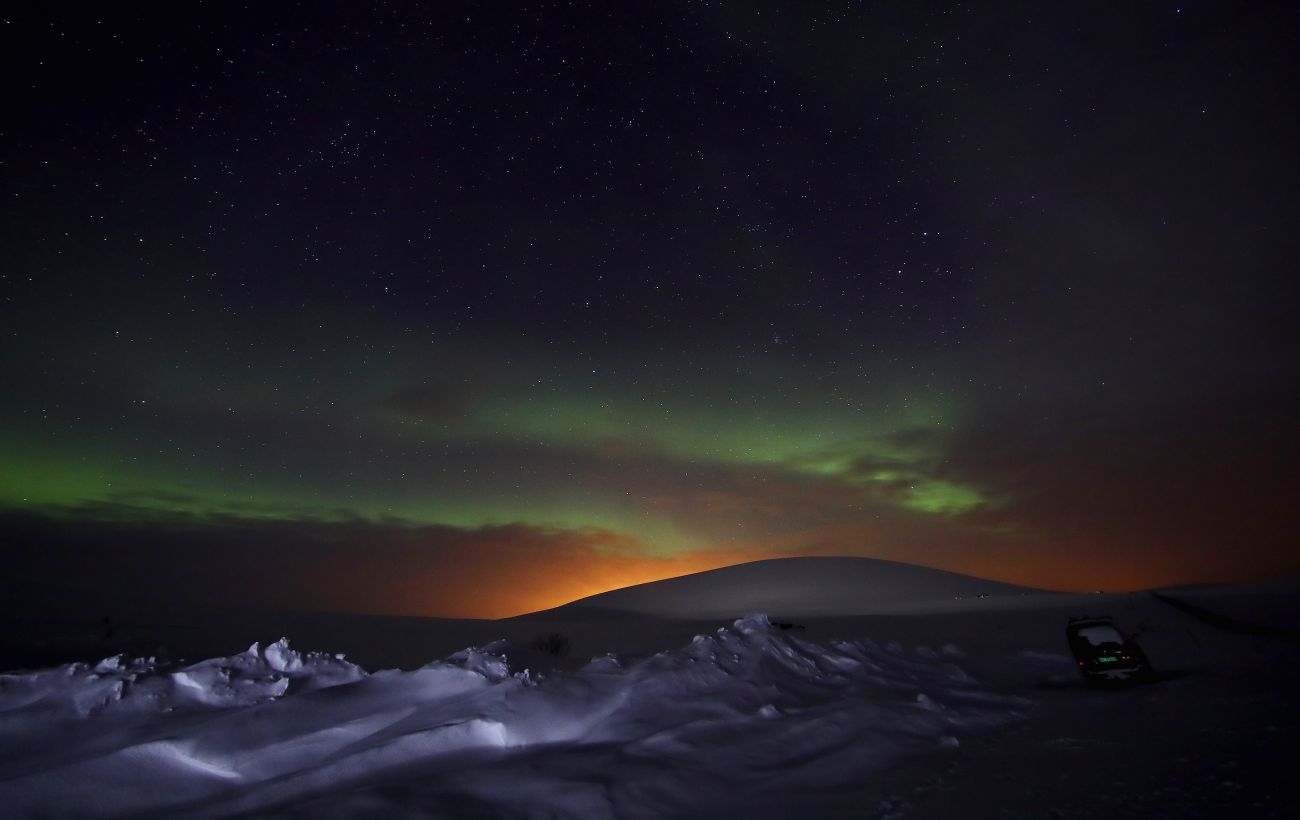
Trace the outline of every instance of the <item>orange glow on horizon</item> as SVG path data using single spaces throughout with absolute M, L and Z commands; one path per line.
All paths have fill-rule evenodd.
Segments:
M 340 551 L 331 563 L 314 565 L 314 584 L 300 589 L 291 605 L 330 611 L 451 618 L 500 619 L 549 609 L 608 591 L 757 560 L 813 556 L 855 556 L 890 560 L 1040 589 L 1070 592 L 1126 592 L 1180 584 L 1248 582 L 1274 577 L 1280 560 L 1226 565 L 1220 552 L 1190 549 L 1142 550 L 1137 532 L 1126 542 L 1117 538 L 1095 543 L 1068 543 L 1026 532 L 946 532 L 933 539 L 900 529 L 867 532 L 858 524 L 835 524 L 786 534 L 733 547 L 684 552 L 674 555 L 646 555 L 646 546 L 630 536 L 598 530 L 562 531 L 515 526 L 453 534 L 462 540 L 443 547 L 416 539 L 387 547 L 375 543 L 369 556 Z
M 550 609 L 584 598 L 617 589 L 776 556 L 749 551 L 706 551 L 661 558 L 620 555 L 585 555 L 560 561 L 542 557 L 532 562 L 476 569 L 464 568 L 453 588 L 456 594 L 439 595 L 436 608 L 429 605 L 425 591 L 401 601 L 404 614 L 416 614 L 437 617 L 499 619 Z
M 587 555 L 558 560 L 538 556 L 536 561 L 484 567 L 459 566 L 454 573 L 415 570 L 407 575 L 400 594 L 385 597 L 383 605 L 375 607 L 372 601 L 355 601 L 345 608 L 377 614 L 395 614 L 450 618 L 501 619 L 549 609 L 609 591 L 758 560 L 823 555 L 851 555 L 843 550 L 775 553 L 752 550 L 692 552 L 668 558 L 618 555 Z M 1074 592 L 1107 591 L 1130 591 L 1204 580 L 1191 576 L 1177 576 L 1164 566 L 1099 567 L 1096 571 L 1062 573 L 1060 567 L 1011 561 L 976 564 L 966 561 L 951 561 L 944 564 L 910 561 L 921 566 L 1049 590 Z M 418 580 L 436 574 L 440 583 L 422 583 Z

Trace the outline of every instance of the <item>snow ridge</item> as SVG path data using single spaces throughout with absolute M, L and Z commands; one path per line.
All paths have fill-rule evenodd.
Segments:
M 675 650 L 637 659 L 601 656 L 574 674 L 542 678 L 511 670 L 499 644 L 468 650 L 416 670 L 367 673 L 340 657 L 293 651 L 286 641 L 170 671 L 122 658 L 0 677 L 0 736 L 7 741 L 57 729 L 67 740 L 47 755 L 0 755 L 0 800 L 24 814 L 114 815 L 158 811 L 217 817 L 270 810 L 314 814 L 326 800 L 331 810 L 347 813 L 451 813 L 472 805 L 497 816 L 618 817 L 706 815 L 747 800 L 855 783 L 909 755 L 955 747 L 962 733 L 1007 721 L 1023 701 L 983 689 L 954 662 L 959 649 L 909 651 L 864 640 L 812 644 L 774 626 L 764 615 L 750 615 Z

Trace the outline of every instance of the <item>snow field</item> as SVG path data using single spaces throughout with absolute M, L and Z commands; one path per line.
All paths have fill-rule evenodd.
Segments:
M 644 817 L 699 814 L 768 792 L 783 795 L 856 783 L 912 755 L 959 747 L 962 734 L 1013 720 L 1025 700 L 985 689 L 954 662 L 958 649 L 911 651 L 866 640 L 808 643 L 755 614 L 678 649 L 636 659 L 600 656 L 575 673 L 536 678 L 526 670 L 512 671 L 494 646 L 464 651 L 416 670 L 368 673 L 338 656 L 295 652 L 285 641 L 173 670 L 122 658 L 0 676 L 0 801 L 19 815 L 110 816 L 154 812 L 217 817 L 253 812 L 459 815 L 515 817 Z

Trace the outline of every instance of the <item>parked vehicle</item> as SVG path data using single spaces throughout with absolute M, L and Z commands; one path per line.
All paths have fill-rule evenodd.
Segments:
M 1066 630 L 1067 640 L 1078 665 L 1081 674 L 1088 685 L 1139 680 L 1150 675 L 1151 667 L 1145 655 L 1134 639 L 1123 634 L 1109 617 L 1071 618 Z

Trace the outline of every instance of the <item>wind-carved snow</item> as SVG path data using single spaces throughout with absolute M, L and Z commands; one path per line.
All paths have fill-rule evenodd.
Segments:
M 957 747 L 963 734 L 1009 720 L 1023 701 L 986 690 L 954 663 L 961 650 L 917 651 L 860 640 L 814 644 L 777 629 L 756 614 L 671 651 L 640 659 L 598 658 L 576 673 L 539 679 L 510 669 L 498 646 L 471 649 L 416 670 L 367 673 L 338 656 L 294 652 L 286 641 L 174 670 L 122 658 L 0 677 L 0 801 L 18 814 L 111 815 L 158 811 L 217 817 L 266 810 L 312 814 L 326 805 L 342 813 L 456 812 L 456 806 L 498 816 L 619 817 L 698 816 L 763 795 L 851 786 L 910 755 Z

